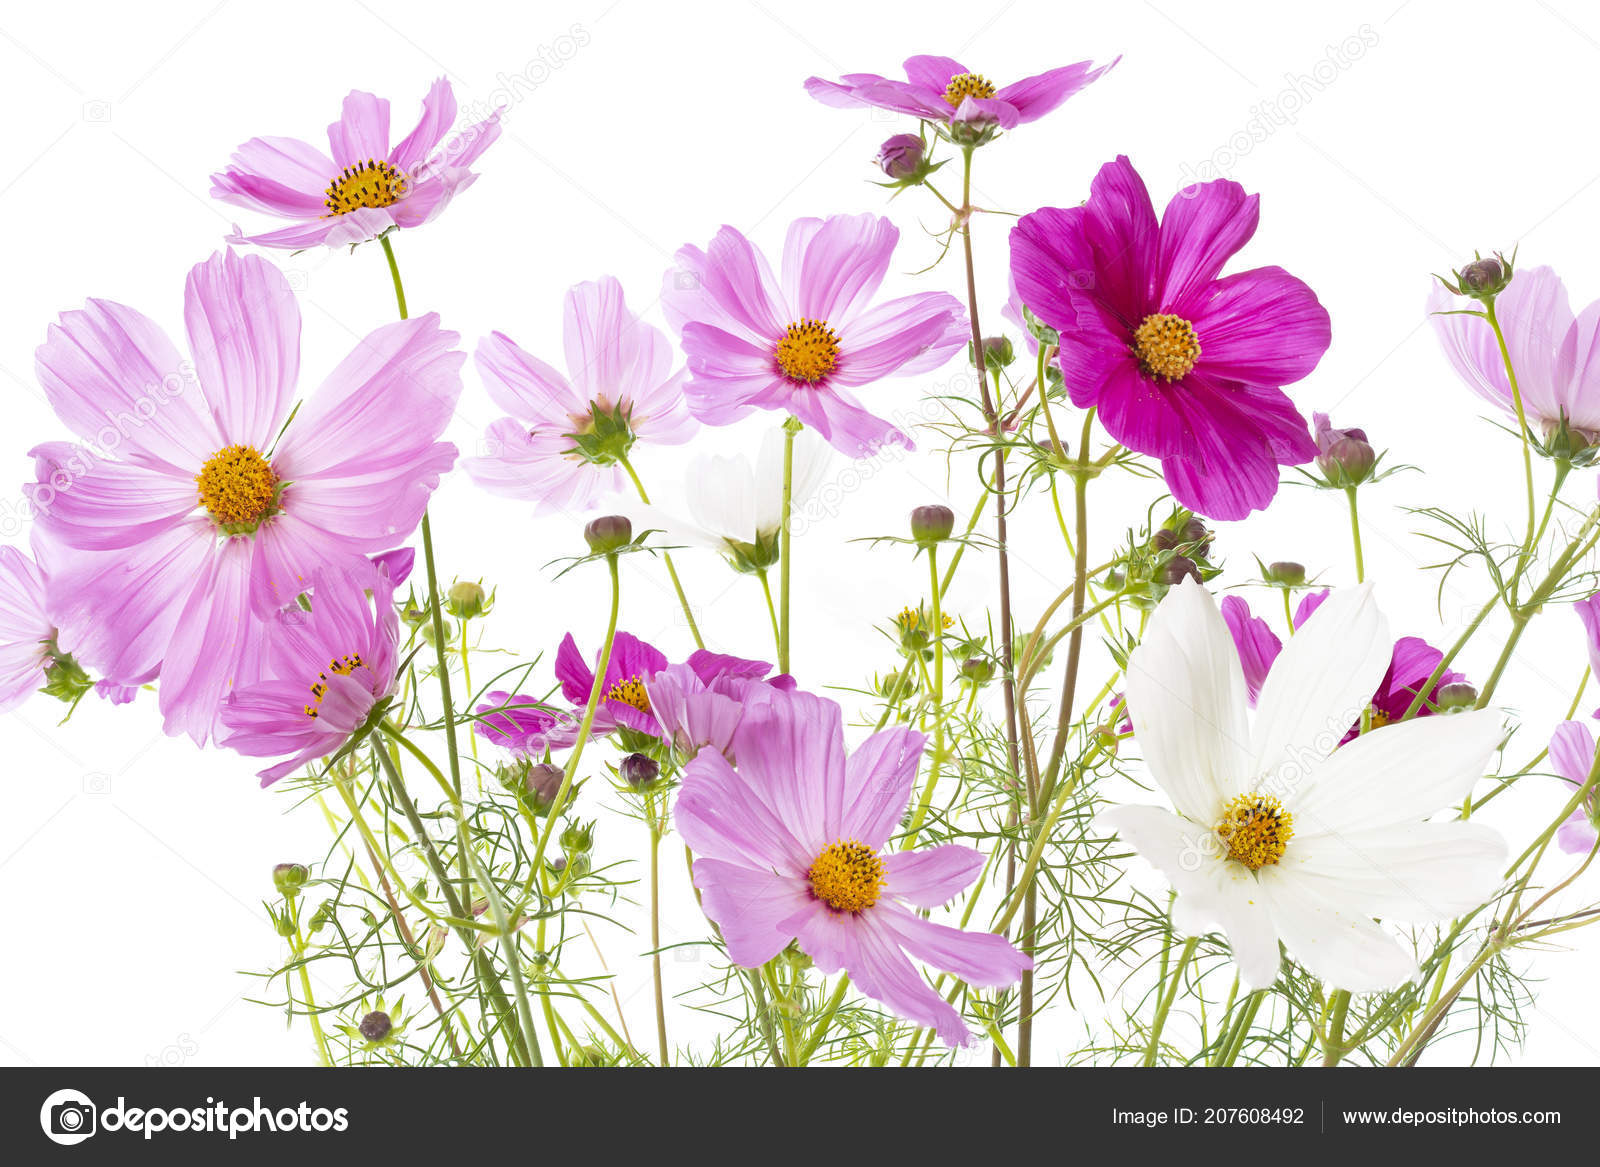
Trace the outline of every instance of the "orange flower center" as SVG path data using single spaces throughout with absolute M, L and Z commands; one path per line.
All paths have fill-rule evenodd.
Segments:
M 620 681 L 612 685 L 605 693 L 605 700 L 619 701 L 645 713 L 651 713 L 651 707 L 646 690 L 641 678 L 635 677 Z
M 804 318 L 789 325 L 784 335 L 777 343 L 775 351 L 776 360 L 783 373 L 792 380 L 815 384 L 835 368 L 840 354 L 839 339 L 826 322 Z
M 205 463 L 196 479 L 199 502 L 223 530 L 229 533 L 248 533 L 277 509 L 279 480 L 267 460 L 251 446 L 231 445 L 220 450 Z
M 995 96 L 996 86 L 981 74 L 971 73 L 962 73 L 951 78 L 944 92 L 944 99 L 951 107 L 959 107 L 964 99 L 968 97 L 987 99 Z
M 327 217 L 346 214 L 358 208 L 380 208 L 392 205 L 406 194 L 408 181 L 405 175 L 386 161 L 369 160 L 346 168 L 340 175 L 335 177 L 326 191 L 325 205 L 328 209 Z
M 1278 799 L 1270 795 L 1242 794 L 1230 800 L 1214 830 L 1227 848 L 1227 857 L 1255 872 L 1264 866 L 1277 864 L 1282 857 L 1293 834 L 1292 815 L 1284 809 Z
M 884 862 L 874 850 L 854 840 L 841 840 L 830 845 L 820 853 L 806 873 L 813 895 L 835 911 L 859 913 L 872 906 L 879 898 L 886 883 Z
M 1179 380 L 1193 370 L 1201 354 L 1201 347 L 1191 322 L 1176 316 L 1158 313 L 1146 316 L 1135 332 L 1132 349 L 1145 375 L 1170 381 Z

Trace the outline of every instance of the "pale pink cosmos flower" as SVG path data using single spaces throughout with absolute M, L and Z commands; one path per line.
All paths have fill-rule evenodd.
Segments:
M 412 228 L 429 222 L 442 212 L 454 195 L 470 186 L 477 176 L 469 167 L 500 135 L 499 112 L 452 133 L 458 107 L 449 81 L 439 78 L 424 99 L 420 122 L 405 138 L 391 146 L 389 101 L 369 93 L 353 91 L 345 98 L 340 119 L 328 127 L 329 153 L 310 143 L 286 137 L 255 137 L 237 148 L 227 169 L 212 175 L 212 196 L 231 204 L 293 221 L 289 227 L 247 236 L 236 225 L 227 242 L 291 249 L 356 244 L 376 237 L 393 228 Z
M 949 1045 L 966 1044 L 972 1036 L 960 1015 L 924 978 L 912 959 L 950 972 L 975 987 L 1004 987 L 1015 983 L 1032 962 L 1001 935 L 950 928 L 920 914 L 942 907 L 977 878 L 985 862 L 980 851 L 953 843 L 914 851 L 888 848 L 910 800 L 925 742 L 922 734 L 901 726 L 874 734 L 846 757 L 840 706 L 812 694 L 768 689 L 759 705 L 747 709 L 731 740 L 737 769 L 716 749 L 702 749 L 684 770 L 675 819 L 694 854 L 693 875 L 706 915 L 720 927 L 730 960 L 743 967 L 759 967 L 795 941 L 823 973 L 848 972 L 856 989 L 917 1024 L 931 1028 Z
M 44 611 L 45 580 L 37 565 L 26 554 L 13 547 L 0 547 L 0 712 L 6 712 L 20 705 L 45 683 L 45 673 L 50 661 L 48 643 L 54 631 Z
M 928 372 L 941 366 L 970 339 L 963 306 L 946 292 L 923 293 L 874 304 L 899 235 L 889 220 L 866 214 L 800 219 L 790 225 L 778 278 L 762 255 L 740 232 L 724 225 L 706 248 L 682 247 L 664 281 L 663 308 L 688 358 L 690 378 L 685 390 L 690 409 L 706 425 L 726 425 L 759 409 L 787 411 L 851 457 L 870 456 L 889 443 L 911 448 L 911 439 L 892 423 L 867 411 L 853 391 L 885 378 Z
M 582 509 L 626 485 L 621 462 L 636 441 L 681 445 L 699 429 L 682 396 L 686 370 L 674 369 L 675 353 L 665 334 L 628 310 L 620 283 L 611 276 L 572 287 L 565 298 L 563 335 L 567 376 L 531 355 L 498 331 L 478 344 L 476 364 L 491 399 L 509 415 L 490 423 L 482 455 L 463 459 L 463 469 L 484 489 L 506 496 L 537 502 L 547 507 Z
M 184 358 L 155 322 L 125 305 L 95 300 L 62 316 L 36 354 L 39 379 L 57 416 L 83 440 L 75 448 L 51 443 L 32 493 L 40 561 L 50 581 L 47 613 L 59 630 L 59 646 L 115 685 L 138 685 L 160 676 L 160 705 L 169 734 L 186 733 L 202 744 L 213 735 L 225 695 L 261 676 L 260 622 L 295 600 L 318 569 L 369 574 L 368 555 L 392 548 L 411 534 L 457 449 L 439 439 L 459 398 L 461 354 L 434 314 L 383 326 L 362 339 L 315 393 L 296 406 L 301 314 L 284 275 L 264 260 L 217 253 L 191 270 L 184 298 L 191 358 Z

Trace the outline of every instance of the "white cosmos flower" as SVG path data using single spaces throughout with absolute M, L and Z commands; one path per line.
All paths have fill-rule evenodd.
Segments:
M 1209 592 L 1189 580 L 1168 592 L 1129 662 L 1126 692 L 1135 737 L 1152 777 L 1171 799 L 1177 814 L 1155 806 L 1121 805 L 1103 813 L 1100 820 L 1164 873 L 1175 888 L 1174 927 L 1188 935 L 1225 931 L 1244 984 L 1253 989 L 1270 987 L 1278 975 L 1280 939 L 1291 956 L 1331 986 L 1360 992 L 1393 987 L 1415 976 L 1415 960 L 1374 918 L 1415 923 L 1449 918 L 1482 903 L 1498 884 L 1507 848 L 1499 833 L 1477 823 L 1428 819 L 1465 798 L 1501 741 L 1501 716 L 1493 710 L 1420 718 L 1374 730 L 1336 749 L 1375 691 L 1389 663 L 1393 643 L 1368 585 L 1335 591 L 1317 615 L 1288 641 L 1261 690 L 1253 726 L 1248 722 L 1245 684 L 1234 644 Z
M 687 470 L 685 496 L 689 516 L 686 520 L 654 506 L 635 504 L 627 508 L 630 518 L 665 532 L 669 539 L 715 550 L 752 566 L 767 567 L 776 558 L 778 533 L 782 524 L 784 433 L 781 428 L 766 432 L 754 467 L 743 452 L 730 456 L 701 454 L 692 459 Z M 830 445 L 808 429 L 795 434 L 790 506 L 796 511 L 821 485 L 831 458 Z

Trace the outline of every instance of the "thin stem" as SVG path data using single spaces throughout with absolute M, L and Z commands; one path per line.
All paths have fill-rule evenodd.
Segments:
M 320 1023 L 315 1003 L 305 955 L 309 945 L 301 925 L 297 899 L 291 899 L 286 902 L 287 910 L 291 913 L 295 929 L 294 946 L 300 981 L 306 1009 L 306 1014 L 316 1042 L 322 1064 L 329 1067 L 333 1064 L 324 1032 Z
M 1523 401 L 1517 377 L 1496 312 L 1493 299 L 1484 300 L 1486 318 L 1494 332 L 1510 386 L 1521 442 L 1526 484 L 1528 518 L 1527 525 L 1527 538 L 1522 554 L 1519 558 L 1519 567 L 1531 557 L 1536 523 L 1536 501 L 1529 436 Z
M 785 438 L 781 500 L 780 573 L 780 618 L 778 642 L 779 673 L 790 673 L 790 592 L 792 549 L 792 523 L 791 506 L 792 502 L 794 442 L 796 434 L 803 426 L 795 417 L 789 417 L 783 425 Z
M 794 1064 L 804 1066 L 808 1064 L 829 1028 L 843 1001 L 850 982 L 849 974 L 841 974 L 835 988 L 805 1045 L 798 1054 L 798 1059 Z
M 664 1067 L 670 1065 L 670 1057 L 666 1026 L 661 955 L 659 847 L 663 834 L 653 806 L 646 808 L 650 818 L 650 847 L 649 866 L 650 888 L 650 919 L 652 954 L 652 971 L 659 1057 L 659 1064 Z
M 1334 992 L 1331 998 L 1331 1014 L 1328 1030 L 1323 1042 L 1324 1054 L 1323 1066 L 1336 1066 L 1348 1050 L 1344 1042 L 1344 1032 L 1346 1019 L 1351 998 L 1351 992 L 1341 989 Z
M 1351 486 L 1346 488 L 1349 507 L 1357 583 L 1364 582 L 1364 561 L 1358 509 L 1357 487 Z
M 670 553 L 662 552 L 663 560 L 692 636 L 698 648 L 704 649 L 705 645 L 697 624 L 690 604 Z M 638 475 L 625 455 L 619 457 L 618 461 L 631 480 L 641 501 L 649 506 L 651 501 Z
M 943 621 L 940 592 L 940 581 L 937 562 L 937 544 L 927 547 L 931 601 L 931 625 L 934 644 L 934 674 L 933 689 L 934 743 L 928 778 L 907 829 L 901 848 L 908 849 L 914 845 L 917 834 L 928 813 L 939 778 L 944 751 L 944 670 Z
M 782 651 L 782 639 L 777 612 L 774 603 L 767 570 L 762 567 L 757 573 L 764 595 L 774 641 L 775 651 Z
M 1186 943 L 1172 972 L 1164 995 L 1159 1002 L 1152 1026 L 1143 1064 L 1147 1067 L 1153 1067 L 1158 1059 L 1160 1038 L 1170 1011 L 1181 985 L 1184 973 L 1198 945 L 1199 937 L 1191 937 Z

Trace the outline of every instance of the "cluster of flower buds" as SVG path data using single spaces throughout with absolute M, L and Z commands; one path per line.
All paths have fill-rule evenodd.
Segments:
M 1170 588 L 1189 578 L 1202 583 L 1220 574 L 1221 568 L 1211 560 L 1214 534 L 1197 515 L 1180 507 L 1144 541 L 1137 541 L 1119 566 L 1108 573 L 1104 580 L 1104 587 L 1123 592 L 1139 605 L 1154 607 Z

